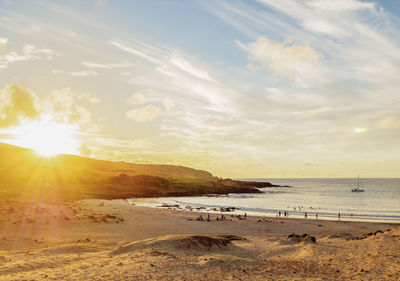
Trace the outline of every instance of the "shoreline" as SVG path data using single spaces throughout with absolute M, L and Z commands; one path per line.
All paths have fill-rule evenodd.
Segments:
M 181 197 L 152 197 L 150 198 L 134 198 L 126 199 L 139 206 L 160 209 L 168 209 L 179 210 L 189 212 L 203 212 L 207 213 L 228 215 L 232 214 L 237 215 L 246 213 L 250 216 L 257 217 L 265 216 L 271 218 L 277 218 L 284 219 L 288 218 L 309 220 L 334 221 L 362 222 L 383 223 L 389 223 L 400 224 L 400 218 L 397 220 L 383 219 L 379 219 L 379 217 L 366 218 L 362 219 L 367 215 L 356 214 L 352 216 L 350 214 L 342 213 L 339 220 L 336 214 L 327 214 L 322 212 L 315 212 L 315 210 L 307 211 L 308 217 L 304 218 L 304 212 L 300 212 L 288 211 L 288 216 L 284 217 L 284 208 L 281 212 L 281 216 L 279 216 L 279 210 L 268 210 L 267 212 L 255 211 L 258 208 L 239 208 L 235 206 L 229 206 L 231 207 L 213 205 L 199 204 L 185 204 L 177 202 L 175 203 L 169 203 L 161 202 L 165 199 L 177 199 Z M 314 213 L 318 213 L 318 218 L 317 220 Z M 230 209 L 230 211 L 220 211 L 224 209 Z M 220 196 L 212 196 L 216 198 Z

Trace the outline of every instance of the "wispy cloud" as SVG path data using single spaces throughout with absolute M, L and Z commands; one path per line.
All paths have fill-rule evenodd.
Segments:
M 74 71 L 76 72 L 71 72 L 71 75 L 74 76 L 82 77 L 91 76 L 97 76 L 99 75 L 98 72 L 94 71 Z
M 184 71 L 194 76 L 195 77 L 214 83 L 216 82 L 208 73 L 195 67 L 188 61 L 179 56 L 175 56 L 170 59 L 171 63 L 179 68 Z
M 166 98 L 163 100 L 163 104 L 166 111 L 168 112 L 173 111 L 171 110 L 175 108 L 175 106 L 176 106 L 174 101 L 170 98 Z
M 160 112 L 160 108 L 152 105 L 146 105 L 148 106 L 133 109 L 127 112 L 126 115 L 127 118 L 137 122 L 143 122 L 154 119 L 155 118 L 159 116 Z
M 309 1 L 308 5 L 313 8 L 315 8 L 319 10 L 335 12 L 340 11 L 355 11 L 364 9 L 374 11 L 376 7 L 376 4 L 371 2 L 361 2 L 357 0 L 337 0 L 334 2 L 327 0 L 317 0 L 319 1 L 313 0 L 315 1 Z
M 240 46 L 248 48 L 252 43 L 256 46 L 262 44 L 256 39 L 265 36 L 270 41 L 283 44 L 288 38 L 296 45 L 312 47 L 324 59 L 314 73 L 323 73 L 311 82 L 316 84 L 325 83 L 330 83 L 348 79 L 371 82 L 376 83 L 394 79 L 394 73 L 398 73 L 399 59 L 399 46 L 398 42 L 399 32 L 388 23 L 388 16 L 386 11 L 376 3 L 372 3 L 353 0 L 345 1 L 304 1 L 306 2 L 283 0 L 285 1 L 259 0 L 262 9 L 254 7 L 251 3 L 245 4 L 241 3 L 237 5 L 229 2 L 223 2 L 217 6 L 218 13 L 224 15 L 224 19 L 229 18 L 228 22 L 245 34 L 256 40 L 248 43 L 241 40 Z M 251 32 L 245 32 L 231 22 L 233 21 L 251 30 Z M 264 57 L 269 54 L 263 53 Z
M 291 151 L 293 157 L 299 157 L 305 151 L 317 151 L 328 158 L 346 157 L 355 153 L 353 142 L 354 128 L 365 128 L 365 134 L 359 134 L 358 142 L 363 142 L 372 152 L 378 144 L 390 143 L 397 125 L 397 110 L 399 103 L 397 89 L 400 83 L 395 77 L 400 75 L 400 37 L 396 21 L 392 22 L 393 16 L 378 3 L 352 0 L 346 1 L 288 1 L 261 0 L 254 2 L 239 2 L 221 1 L 212 5 L 203 4 L 206 10 L 225 21 L 241 33 L 232 43 L 240 48 L 248 59 L 248 65 L 242 65 L 256 75 L 263 75 L 265 81 L 258 80 L 252 88 L 253 92 L 264 93 L 265 103 L 258 105 L 254 96 L 252 119 L 270 120 L 272 125 L 265 130 L 257 130 L 257 134 L 269 148 L 284 146 Z M 375 137 L 375 131 L 391 131 L 391 135 L 386 140 Z M 257 141 L 252 141 L 252 147 L 258 147 Z M 274 143 L 273 139 L 279 140 L 280 144 Z M 250 103 L 251 98 L 242 99 Z M 274 135 L 267 140 L 268 133 Z M 243 114 L 249 117 L 249 111 Z
M 129 104 L 138 105 L 146 103 L 147 99 L 145 95 L 139 92 L 134 94 L 133 94 L 129 97 L 127 101 Z
M 260 64 L 260 67 L 273 71 L 280 75 L 288 76 L 298 83 L 304 85 L 304 80 L 314 79 L 318 78 L 319 74 L 318 67 L 318 62 L 321 60 L 322 56 L 308 44 L 290 44 L 290 42 L 277 42 L 270 40 L 264 36 L 260 36 L 255 42 L 246 45 L 236 40 L 236 44 L 247 51 L 251 60 Z
M 126 52 L 130 53 L 146 60 L 149 62 L 156 64 L 160 64 L 161 62 L 161 61 L 147 54 L 143 51 L 141 51 L 131 46 L 129 46 L 126 44 L 116 41 L 111 41 L 110 44 Z
M 395 116 L 391 116 L 383 119 L 379 122 L 379 126 L 383 128 L 396 129 L 400 128 L 400 118 Z
M 84 61 L 86 62 L 82 62 L 82 65 L 89 69 L 109 69 L 122 68 L 126 68 L 131 66 L 131 64 L 126 62 L 124 63 L 106 64 L 96 63 L 92 62 L 88 62 Z
M 232 112 L 232 104 L 228 97 L 235 95 L 235 91 L 219 82 L 208 72 L 199 67 L 188 58 L 173 50 L 163 47 L 154 46 L 141 42 L 122 43 L 116 40 L 109 43 L 122 50 L 131 54 L 137 58 L 143 59 L 147 65 L 142 65 L 140 72 L 136 72 L 132 73 L 131 83 L 154 90 L 170 93 L 174 96 L 178 95 L 187 100 L 192 97 L 194 100 L 199 100 L 203 101 L 203 107 L 212 110 L 222 112 Z
M 22 51 L 18 52 L 13 51 L 2 55 L 0 55 L 0 69 L 9 67 L 9 64 L 17 62 L 33 60 L 47 59 L 52 59 L 54 55 L 54 51 L 50 49 L 46 48 L 38 48 L 32 45 L 27 45 L 23 46 Z
M 84 100 L 85 100 L 91 103 L 91 104 L 95 104 L 100 102 L 100 99 L 97 97 L 89 93 L 85 93 L 77 96 L 79 97 L 77 98 Z

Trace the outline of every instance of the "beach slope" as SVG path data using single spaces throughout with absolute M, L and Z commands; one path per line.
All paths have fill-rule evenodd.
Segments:
M 240 220 L 227 214 L 225 221 L 216 221 L 216 214 L 211 214 L 211 221 L 195 221 L 199 213 L 141 207 L 137 207 L 127 200 L 86 200 L 81 201 L 58 203 L 42 203 L 2 202 L 0 209 L 0 280 L 400 280 L 400 230 L 398 225 L 381 223 L 321 221 L 312 220 L 269 218 L 264 221 L 254 217 Z

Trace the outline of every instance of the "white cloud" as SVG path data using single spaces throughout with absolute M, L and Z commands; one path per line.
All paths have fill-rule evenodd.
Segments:
M 122 68 L 126 68 L 131 66 L 131 64 L 126 62 L 125 63 L 109 64 L 105 64 L 89 62 L 82 62 L 82 65 L 89 69 L 109 69 Z
M 307 77 L 298 76 L 297 81 L 309 87 L 314 85 L 333 83 L 343 80 L 357 80 L 361 82 L 384 83 L 393 82 L 399 73 L 399 65 L 400 55 L 398 38 L 400 37 L 396 22 L 390 12 L 383 9 L 378 2 L 371 2 L 352 0 L 344 0 L 332 1 L 328 0 L 302 1 L 290 1 L 258 0 L 260 6 L 256 8 L 249 4 L 241 4 L 226 2 L 222 5 L 218 5 L 214 8 L 218 10 L 218 14 L 224 14 L 222 18 L 251 38 L 256 38 L 268 34 L 268 38 L 281 38 L 282 41 L 289 38 L 295 42 L 305 42 L 323 56 L 323 60 L 319 60 L 318 67 L 310 68 Z M 231 22 L 238 22 L 248 30 L 246 32 Z M 248 47 L 247 44 L 239 43 L 243 47 Z M 308 77 L 312 79 L 304 79 Z
M 165 110 L 168 112 L 172 110 L 175 106 L 175 105 L 174 101 L 170 98 L 165 98 L 163 102 Z
M 53 58 L 54 54 L 53 50 L 46 48 L 37 48 L 33 45 L 28 45 L 30 44 L 23 46 L 22 54 L 25 58 L 25 60 L 34 59 L 49 59 Z
M 221 112 L 232 112 L 231 103 L 228 98 L 228 97 L 233 95 L 235 92 L 230 88 L 220 84 L 202 80 L 190 75 L 173 65 L 168 65 L 166 64 L 155 68 L 160 73 L 161 73 L 166 82 L 165 84 L 174 89 L 175 93 L 183 93 L 186 97 L 193 96 L 193 99 L 198 100 L 203 100 L 204 107 L 207 107 L 207 109 Z M 166 90 L 161 88 L 160 90 Z
M 130 104 L 137 105 L 146 103 L 147 100 L 145 95 L 139 92 L 134 94 L 133 94 L 128 98 L 127 102 Z
M 75 101 L 75 93 L 72 92 L 71 88 L 68 87 L 66 88 L 55 90 L 53 90 L 51 95 L 48 98 L 49 103 L 50 101 L 50 106 L 54 109 L 58 111 L 59 110 L 66 110 L 70 108 L 74 105 Z
M 54 74 L 64 73 L 64 71 L 59 69 L 53 69 L 52 72 Z
M 306 3 L 309 7 L 325 11 L 335 12 L 340 11 L 353 11 L 365 9 L 374 11 L 375 7 L 375 3 L 369 2 L 362 2 L 355 0 L 337 0 L 333 1 L 329 0 L 313 0 Z
M 92 122 L 92 115 L 88 109 L 84 107 L 76 105 L 70 113 L 69 117 L 70 123 L 74 124 L 74 123 L 78 124 L 81 129 L 87 132 L 94 133 L 92 132 L 97 132 L 99 129 L 97 125 Z
M 142 150 L 148 148 L 152 146 L 151 140 L 147 139 L 139 139 L 139 138 L 132 140 L 125 140 L 102 135 L 96 135 L 92 142 L 98 146 L 108 147 L 115 148 L 115 147 L 125 149 L 129 149 L 130 151 L 138 149 Z
M 81 106 L 76 103 L 76 97 L 81 98 L 86 98 L 86 94 L 80 95 L 72 92 L 71 88 L 66 88 L 52 91 L 51 95 L 50 95 L 44 99 L 40 99 L 32 92 L 30 90 L 21 88 L 15 85 L 11 85 L 11 86 L 1 91 L 0 92 L 0 127 L 19 126 L 21 119 L 38 119 L 44 115 L 50 115 L 56 121 L 61 123 L 78 125 L 80 129 L 86 132 L 94 132 L 98 130 L 97 125 L 92 122 L 92 115 L 86 108 Z
M 89 102 L 98 100 L 91 95 L 87 93 L 82 94 L 78 94 L 72 91 L 72 89 L 68 87 L 69 88 L 65 88 L 52 91 L 52 94 L 45 99 L 44 104 L 45 111 L 51 112 L 55 119 L 56 120 L 63 123 L 73 124 L 77 124 L 80 128 L 82 130 L 86 132 L 98 132 L 98 125 L 94 123 L 92 119 L 92 115 L 88 109 L 84 107 L 77 104 L 77 99 L 85 99 L 89 101 Z
M 52 59 L 54 55 L 54 54 L 53 50 L 46 48 L 36 48 L 35 46 L 31 45 L 25 45 L 22 50 L 21 52 L 16 52 L 14 51 L 0 56 L 0 69 L 3 68 L 7 68 L 9 64 L 16 62 L 23 61 L 35 60 L 44 59 Z
M 92 154 L 92 150 L 89 148 L 88 147 L 86 143 L 82 143 L 79 148 L 78 150 L 79 150 L 80 155 L 86 157 L 90 157 Z
M 314 109 L 305 111 L 297 111 L 292 114 L 297 115 L 308 117 L 314 117 L 317 115 L 319 115 L 330 112 L 335 111 L 336 109 L 329 106 L 325 106 Z
M 6 48 L 7 42 L 8 44 L 8 39 L 6 38 L 0 37 L 0 51 Z
M 0 92 L 0 127 L 6 127 L 15 126 L 19 125 L 22 119 L 37 119 L 40 114 L 40 110 L 38 104 L 38 99 L 36 95 L 27 89 L 23 89 L 15 85 L 11 85 L 11 86 L 1 91 Z
M 193 66 L 190 62 L 179 56 L 175 56 L 170 59 L 172 64 L 176 66 L 180 69 L 200 79 L 215 83 L 216 81 L 212 78 L 210 76 L 207 72 L 199 69 Z
M 160 112 L 160 108 L 152 105 L 147 105 L 147 106 L 140 108 L 136 108 L 131 110 L 126 113 L 127 118 L 137 122 L 143 122 L 151 120 L 157 117 L 159 117 L 158 116 Z
M 159 64 L 161 63 L 161 61 L 154 57 L 145 53 L 145 51 L 141 51 L 131 46 L 129 46 L 120 42 L 115 41 L 111 41 L 110 44 L 126 52 L 133 54 L 142 58 L 152 63 Z
M 302 24 L 304 28 L 310 31 L 318 33 L 323 33 L 331 35 L 334 35 L 339 37 L 348 36 L 348 31 L 337 26 L 339 25 L 332 23 L 324 19 L 307 19 L 309 20 L 305 20 Z
M 301 84 L 304 79 L 309 79 L 314 78 L 318 75 L 316 70 L 316 66 L 323 56 L 315 50 L 308 44 L 292 44 L 285 42 L 278 42 L 270 40 L 264 36 L 260 36 L 255 42 L 245 45 L 240 42 L 236 42 L 238 46 L 246 50 L 251 60 L 259 63 L 262 67 L 272 71 L 280 75 L 288 76 Z
M 398 118 L 394 116 L 391 116 L 384 119 L 383 119 L 379 122 L 379 126 L 383 128 L 389 128 L 391 129 L 396 128 L 400 128 L 400 118 Z
M 140 69 L 133 69 L 128 75 L 131 83 L 141 87 L 165 93 L 170 96 L 177 96 L 191 103 L 199 103 L 204 109 L 222 112 L 232 112 L 232 103 L 228 98 L 235 95 L 236 91 L 213 78 L 205 68 L 193 60 L 165 47 L 152 46 L 136 40 L 128 43 L 122 43 L 118 40 L 114 40 L 109 43 L 122 50 L 131 54 L 136 58 L 143 59 Z
M 90 76 L 94 77 L 99 76 L 99 73 L 95 71 L 91 70 L 83 71 L 74 71 L 70 72 L 59 69 L 53 69 L 51 72 L 54 74 L 60 74 L 64 73 L 72 76 L 79 77 L 90 77 Z
M 85 93 L 81 95 L 79 95 L 79 99 L 81 99 L 86 100 L 92 104 L 98 103 L 101 101 L 98 98 L 89 93 Z
M 78 71 L 74 72 L 71 72 L 71 75 L 74 76 L 82 77 L 91 76 L 98 76 L 99 74 L 97 72 L 93 71 Z

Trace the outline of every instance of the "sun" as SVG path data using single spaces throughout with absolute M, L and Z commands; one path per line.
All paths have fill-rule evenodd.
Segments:
M 76 137 L 77 133 L 77 129 L 76 126 L 58 123 L 49 116 L 45 115 L 39 120 L 26 122 L 15 128 L 14 134 L 16 139 L 15 144 L 24 147 L 32 149 L 39 155 L 45 157 L 49 157 L 61 154 L 74 154 L 79 155 L 78 149 L 80 144 Z

